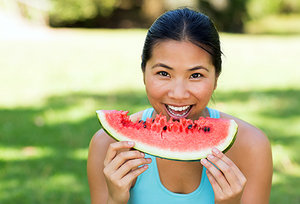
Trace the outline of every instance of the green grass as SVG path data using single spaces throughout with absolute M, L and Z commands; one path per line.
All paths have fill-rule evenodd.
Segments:
M 136 112 L 149 106 L 144 90 L 139 64 L 145 30 L 76 30 L 72 32 L 68 31 L 53 32 L 49 36 L 36 38 L 0 39 L 0 181 L 0 203 L 90 203 L 89 192 L 86 175 L 86 161 L 89 142 L 92 136 L 100 127 L 95 114 L 96 109 L 121 109 Z M 300 143 L 300 93 L 299 70 L 300 36 L 259 36 L 222 34 L 221 39 L 225 55 L 223 71 L 211 106 L 246 120 L 261 128 L 268 136 L 272 144 L 274 165 L 274 172 L 271 203 L 300 203 L 300 197 L 297 189 L 300 189 L 300 157 L 297 150 Z

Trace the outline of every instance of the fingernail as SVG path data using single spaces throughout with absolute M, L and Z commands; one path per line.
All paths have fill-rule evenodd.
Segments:
M 141 153 L 141 156 L 144 157 L 146 155 L 143 153 Z
M 205 159 L 201 159 L 201 162 L 204 164 L 208 163 L 207 162 L 207 160 Z
M 146 158 L 146 161 L 150 163 L 151 162 L 152 162 L 151 158 Z
M 128 143 L 130 146 L 134 146 L 135 143 L 132 141 L 128 141 Z
M 209 160 L 214 159 L 214 156 L 212 155 L 208 155 L 208 159 L 211 159 Z
M 212 150 L 215 154 L 219 154 L 220 152 L 217 148 L 213 148 Z

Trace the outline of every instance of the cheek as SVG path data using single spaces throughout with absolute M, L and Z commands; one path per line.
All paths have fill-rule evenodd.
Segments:
M 191 89 L 194 91 L 192 91 L 194 96 L 205 103 L 209 101 L 214 91 L 214 87 L 215 87 L 214 83 L 202 83 L 202 84 L 198 86 L 195 86 Z
M 162 87 L 164 86 L 160 81 L 155 79 L 155 77 L 149 77 L 145 79 L 145 86 L 147 94 L 149 99 L 154 98 L 158 98 L 162 97 L 165 93 L 165 91 Z

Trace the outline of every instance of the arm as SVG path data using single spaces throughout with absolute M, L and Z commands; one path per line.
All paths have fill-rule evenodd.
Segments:
M 269 199 L 271 190 L 273 169 L 272 156 L 270 143 L 264 134 L 257 130 L 257 137 L 249 144 L 247 144 L 247 149 L 244 150 L 243 154 L 247 155 L 247 163 L 241 164 L 241 169 L 244 173 L 247 178 L 247 182 L 242 198 L 243 204 L 249 204 L 254 203 L 261 204 L 265 204 L 269 203 Z M 250 136 L 249 134 L 245 136 Z
M 116 142 L 112 139 L 102 130 L 97 132 L 91 141 L 89 152 L 87 167 L 88 179 L 90 188 L 91 200 L 91 204 L 114 203 L 127 203 L 129 196 L 129 191 L 135 179 L 148 168 L 146 167 L 148 166 L 138 167 L 149 163 L 152 161 L 146 160 L 141 152 L 135 150 L 131 150 L 134 144 L 131 144 L 127 142 Z
M 91 198 L 91 202 L 92 204 L 101 203 L 107 203 L 108 195 L 108 191 L 104 176 L 103 174 L 104 164 L 105 155 L 109 145 L 114 141 L 106 135 L 105 134 L 103 130 L 99 130 L 93 137 L 90 143 L 87 164 L 87 172 L 90 191 Z
M 213 157 L 208 157 L 208 160 L 215 164 L 218 168 L 218 169 L 205 159 L 200 162 L 208 169 L 207 175 L 213 187 L 215 194 L 216 203 L 238 203 L 249 204 L 247 203 L 265 204 L 269 203 L 269 199 L 272 180 L 272 158 L 270 144 L 265 135 L 259 130 L 247 124 L 240 124 L 240 130 L 237 136 L 237 140 L 233 147 L 229 151 L 226 155 L 220 152 L 218 153 L 212 153 Z

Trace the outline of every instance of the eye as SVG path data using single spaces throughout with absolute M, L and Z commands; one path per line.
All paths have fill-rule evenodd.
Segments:
M 190 78 L 195 79 L 202 77 L 203 75 L 199 73 L 193 73 Z
M 170 75 L 166 72 L 164 71 L 160 71 L 156 74 L 158 74 L 164 77 L 168 77 Z

